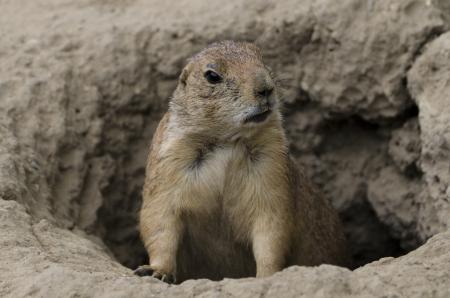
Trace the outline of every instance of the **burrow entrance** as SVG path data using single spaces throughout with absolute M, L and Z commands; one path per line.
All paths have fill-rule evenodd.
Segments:
M 338 209 L 346 232 L 355 266 L 358 267 L 382 257 L 391 256 L 396 257 L 402 255 L 415 248 L 402 243 L 402 240 L 395 237 L 388 226 L 379 219 L 369 199 L 366 180 L 370 180 L 370 171 L 372 167 L 360 169 L 347 157 L 361 154 L 360 158 L 375 159 L 386 147 L 389 140 L 379 135 L 380 126 L 370 125 L 352 118 L 346 118 L 338 120 L 328 120 L 318 125 L 317 129 L 293 132 L 295 122 L 299 112 L 295 110 L 288 114 L 286 125 L 291 140 L 293 153 L 301 162 L 305 163 L 311 177 Z M 139 131 L 133 129 L 131 134 L 127 129 L 116 127 L 115 121 L 105 128 L 101 153 L 110 155 L 114 163 L 114 174 L 108 177 L 106 185 L 102 190 L 103 203 L 97 212 L 97 220 L 93 232 L 101 237 L 120 263 L 132 269 L 148 262 L 147 254 L 140 240 L 137 225 L 137 217 L 141 202 L 141 191 L 144 179 L 144 168 L 152 134 L 162 114 L 164 107 L 153 110 L 151 106 L 138 113 L 144 120 Z M 309 150 L 298 146 L 306 146 L 301 141 L 305 135 L 314 139 L 311 133 L 322 139 Z M 111 116 L 117 119 L 131 119 L 128 108 L 124 106 L 125 112 L 120 110 Z M 359 145 L 353 143 L 348 149 L 346 143 L 355 139 L 359 139 Z M 124 144 L 119 144 L 116 135 L 127 136 L 120 139 Z M 345 170 L 355 174 L 345 178 Z M 386 130 L 385 126 L 381 135 L 386 135 Z

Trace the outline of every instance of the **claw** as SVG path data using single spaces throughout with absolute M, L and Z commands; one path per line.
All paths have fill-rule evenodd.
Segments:
M 171 284 L 175 283 L 175 279 L 173 275 L 171 274 L 164 274 L 154 270 L 148 265 L 142 265 L 144 266 L 139 266 L 135 271 L 134 269 L 134 274 L 135 274 L 142 277 L 143 276 L 150 276 L 154 278 L 158 279 L 169 284 Z
M 153 271 L 152 277 L 156 278 L 161 280 L 163 276 L 162 275 L 162 274 L 156 271 L 154 273 Z
M 148 265 L 142 265 L 144 266 L 139 266 L 138 268 L 134 270 L 134 274 L 135 274 L 142 277 L 143 276 L 153 276 L 154 272 L 154 270 Z

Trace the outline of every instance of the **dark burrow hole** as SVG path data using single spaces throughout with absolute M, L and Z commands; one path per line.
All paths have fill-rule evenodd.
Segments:
M 339 208 L 339 213 L 349 245 L 349 249 L 352 256 L 354 269 L 366 264 L 384 257 L 398 257 L 404 255 L 416 247 L 404 246 L 401 240 L 394 237 L 388 226 L 379 219 L 367 196 L 368 192 L 366 179 L 380 164 L 369 164 L 365 164 L 368 169 L 365 173 L 360 181 L 353 181 L 352 184 L 359 185 L 352 198 Z M 375 160 L 381 156 L 386 160 L 390 160 L 389 154 L 386 153 L 391 132 L 403 126 L 405 122 L 418 116 L 417 106 L 413 105 L 397 117 L 378 121 L 368 121 L 357 115 L 343 117 L 340 115 L 335 118 L 331 117 L 319 126 L 317 131 L 325 140 L 317 147 L 315 152 L 319 159 L 326 160 L 329 152 L 356 146 L 358 151 L 370 149 L 369 159 Z M 423 175 L 414 163 L 405 168 L 404 175 L 412 179 Z M 333 159 L 330 168 L 326 169 L 333 172 L 332 166 L 339 168 L 334 172 L 354 170 L 353 168 L 343 169 L 336 165 Z M 333 200 L 333 191 L 340 188 L 336 187 L 329 195 Z M 357 159 L 358 152 L 353 158 Z M 324 186 L 319 184 L 319 188 Z
M 134 269 L 140 265 L 148 263 L 147 253 L 140 239 L 137 224 L 137 217 L 141 202 L 141 191 L 144 180 L 144 168 L 147 154 L 152 134 L 161 115 L 161 110 L 153 113 L 151 118 L 148 110 L 140 111 L 142 118 L 151 120 L 145 120 L 140 133 L 123 133 L 125 125 L 119 126 L 115 123 L 121 123 L 120 119 L 130 119 L 130 112 L 125 110 L 111 115 L 116 120 L 107 123 L 109 127 L 105 127 L 102 150 L 99 154 L 107 154 L 113 157 L 116 165 L 116 171 L 109 179 L 106 187 L 102 188 L 103 204 L 98 211 L 97 225 L 95 230 L 104 241 L 118 261 L 125 266 Z M 358 199 L 354 200 L 339 212 L 344 225 L 355 267 L 357 267 L 386 256 L 397 257 L 408 252 L 402 248 L 399 240 L 391 236 L 388 228 L 380 221 L 366 197 L 366 191 L 362 189 Z M 348 133 L 353 133 L 353 126 L 357 126 L 357 133 L 373 132 L 379 129 L 378 125 L 368 123 L 358 119 L 351 119 L 351 121 L 339 121 L 339 123 L 332 123 L 333 128 L 325 132 L 319 132 L 324 136 L 330 136 L 336 131 L 349 128 Z M 117 144 L 117 138 L 112 136 L 119 131 L 128 136 L 124 138 Z M 332 136 L 329 145 L 333 145 Z
M 388 227 L 383 224 L 378 218 L 372 207 L 366 198 L 363 195 L 360 200 L 353 201 L 351 205 L 346 208 L 340 215 L 344 228 L 353 262 L 353 269 L 384 257 L 398 257 L 408 252 L 402 248 L 399 240 L 390 235 Z

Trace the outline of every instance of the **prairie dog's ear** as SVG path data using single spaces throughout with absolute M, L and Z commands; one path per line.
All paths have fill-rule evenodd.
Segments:
M 193 66 L 191 62 L 188 62 L 188 63 L 184 68 L 179 78 L 179 82 L 184 86 L 185 86 L 188 78 L 192 70 Z

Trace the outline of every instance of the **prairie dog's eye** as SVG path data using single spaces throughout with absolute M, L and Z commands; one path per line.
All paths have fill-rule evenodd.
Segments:
M 204 74 L 204 76 L 209 83 L 214 84 L 220 83 L 222 80 L 221 76 L 215 72 L 211 70 L 207 70 Z

